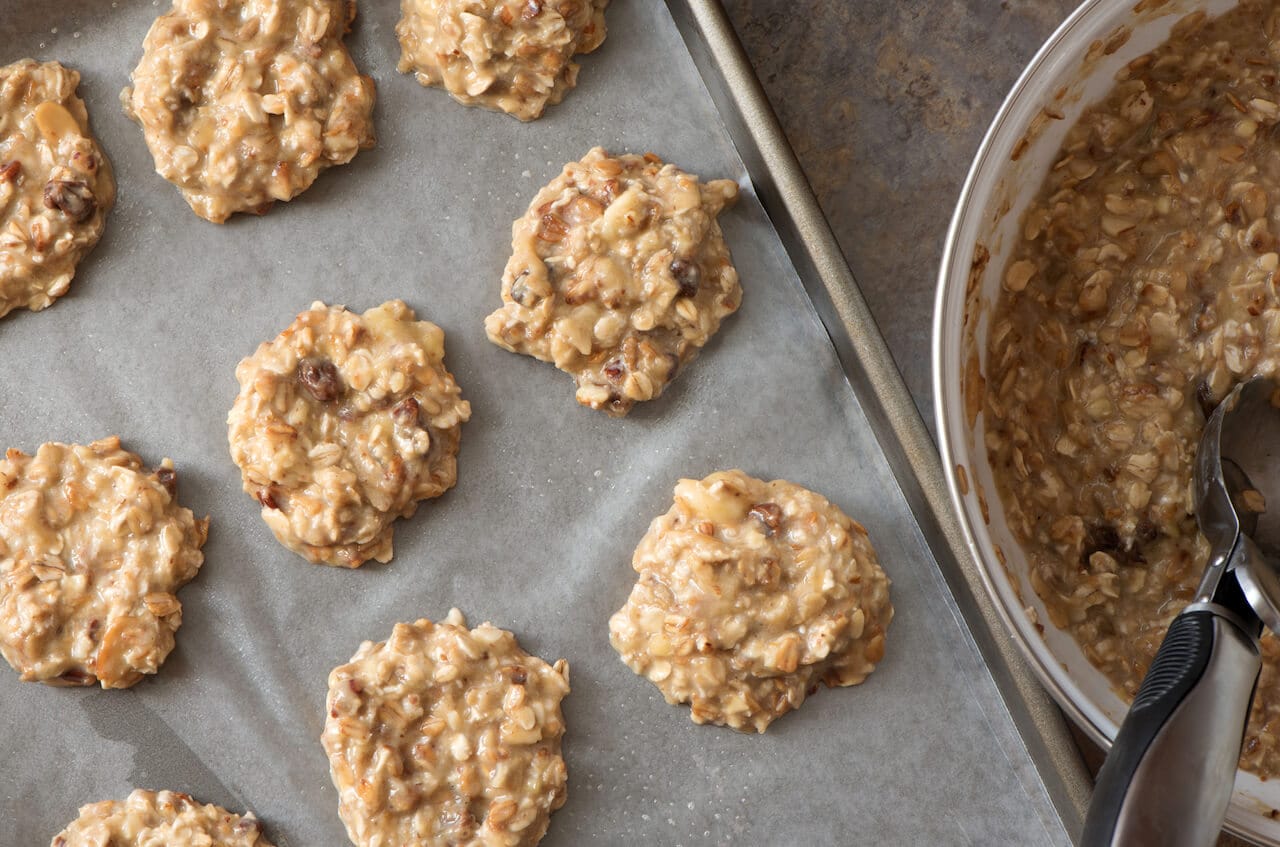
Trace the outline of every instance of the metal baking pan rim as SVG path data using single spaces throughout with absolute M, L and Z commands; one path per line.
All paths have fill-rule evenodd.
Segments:
M 856 281 L 724 9 L 721 0 L 665 0 L 736 146 L 764 207 L 772 221 L 831 340 L 848 381 L 863 404 L 876 437 L 900 485 L 925 540 L 973 636 L 1063 824 L 1073 836 L 1080 831 L 1093 785 L 1062 713 L 1018 649 L 987 590 L 953 508 L 937 449 L 896 367 Z

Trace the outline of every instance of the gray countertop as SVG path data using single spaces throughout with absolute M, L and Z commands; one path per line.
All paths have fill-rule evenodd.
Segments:
M 723 0 L 920 410 L 932 428 L 929 344 L 935 281 L 946 229 L 965 174 L 985 130 L 1020 71 L 1051 31 L 1069 14 L 1076 0 Z

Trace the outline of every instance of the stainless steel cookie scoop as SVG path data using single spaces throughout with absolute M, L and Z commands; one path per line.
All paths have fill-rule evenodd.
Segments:
M 1165 847 L 1202 847 L 1215 844 L 1228 808 L 1249 711 L 1261 665 L 1258 641 L 1263 625 L 1280 632 L 1280 579 L 1276 541 L 1280 539 L 1280 508 L 1267 511 L 1267 497 L 1280 498 L 1280 393 L 1271 379 L 1257 378 L 1237 386 L 1209 417 L 1195 462 L 1196 519 L 1211 548 L 1208 564 L 1195 598 L 1171 623 L 1098 776 L 1081 843 L 1086 847 L 1118 845 L 1159 845 Z

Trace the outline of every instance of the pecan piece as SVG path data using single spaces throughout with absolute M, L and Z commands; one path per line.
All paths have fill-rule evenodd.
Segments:
M 0 164 L 0 182 L 16 182 L 22 171 L 21 163 L 16 160 Z

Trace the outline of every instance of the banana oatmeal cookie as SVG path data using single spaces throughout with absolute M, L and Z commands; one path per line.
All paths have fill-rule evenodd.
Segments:
M 396 28 L 402 51 L 397 70 L 414 73 L 423 86 L 443 86 L 458 102 L 496 108 L 525 121 L 539 118 L 547 105 L 557 104 L 576 83 L 579 67 L 573 60 L 575 54 L 591 53 L 601 45 L 606 35 L 604 12 L 609 0 L 401 0 L 402 17 Z
M 985 377 L 968 400 L 984 411 L 985 446 L 1010 530 L 1027 554 L 1030 581 L 1052 625 L 1073 635 L 1085 654 L 1127 698 L 1134 696 L 1172 618 L 1193 598 L 1209 553 L 1194 516 L 1193 467 L 1206 416 L 1237 383 L 1259 374 L 1275 377 L 1280 370 L 1280 161 L 1275 151 L 1280 125 L 1280 1 L 1245 0 L 1215 21 L 1198 11 L 1177 24 L 1168 43 L 1128 64 L 1113 90 L 1078 119 L 1022 222 L 1021 237 L 1002 273 L 1003 289 L 991 313 Z M 1240 764 L 1265 778 L 1280 774 L 1280 640 L 1270 633 L 1262 638 L 1263 666 Z
M 141 125 L 159 174 L 179 187 L 196 215 L 219 224 L 236 212 L 265 213 L 275 201 L 288 201 L 309 188 L 322 170 L 349 162 L 358 151 L 375 145 L 371 118 L 376 93 L 371 79 L 359 73 L 342 41 L 356 14 L 355 0 L 175 0 L 172 10 L 155 21 L 144 41 L 144 53 L 121 97 L 126 114 Z
M 414 515 L 420 501 L 440 496 L 455 484 L 461 424 L 470 418 L 470 408 L 444 364 L 444 332 L 428 321 L 417 321 L 410 307 L 396 299 L 361 314 L 316 302 L 275 339 L 264 343 L 236 368 L 240 389 L 228 419 L 231 456 L 241 470 L 244 490 L 262 503 L 262 516 L 280 542 L 311 561 L 353 568 L 372 558 L 384 563 L 392 558 L 393 521 Z
M 83 446 L 46 443 L 32 457 L 11 448 L 0 462 L 0 652 L 23 678 L 58 685 L 100 685 L 104 688 L 124 688 L 157 671 L 174 646 L 174 634 L 181 624 L 181 604 L 174 594 L 195 576 L 204 561 L 201 549 L 207 537 L 208 519 L 198 520 L 175 500 L 176 474 L 168 458 L 155 471 L 147 470 L 138 456 L 123 449 L 115 436 Z
M 633 566 L 640 576 L 625 605 L 609 620 L 611 642 L 629 667 L 658 686 L 668 703 L 690 703 L 692 721 L 764 732 L 772 721 L 800 705 L 819 680 L 831 687 L 862 683 L 885 654 L 885 632 L 893 616 L 887 580 L 864 528 L 819 494 L 782 480 L 765 482 L 735 470 L 677 483 L 672 510 L 654 520 L 634 553 Z
M 0 317 L 17 308 L 44 309 L 67 291 L 80 261 L 98 242 L 115 198 L 115 186 L 109 161 L 90 132 L 84 102 L 75 94 L 80 75 L 56 62 L 40 63 L 28 59 L 0 68 Z
M 613 157 L 596 147 L 580 161 L 566 165 L 561 175 L 537 194 L 525 215 L 513 224 L 513 254 L 504 271 L 501 294 L 504 305 L 485 320 L 489 340 L 508 350 L 550 362 L 576 378 L 578 403 L 620 417 L 637 402 L 656 398 L 717 331 L 723 318 L 738 309 L 743 291 L 716 217 L 737 198 L 738 186 L 728 179 L 706 183 L 651 154 Z
M 533 847 L 548 830 L 551 814 L 565 803 L 567 773 L 560 746 L 565 729 L 560 703 L 569 690 L 567 662 L 560 660 L 551 665 L 523 651 L 512 634 L 487 623 L 469 631 L 461 613 L 453 608 L 444 622 L 397 623 L 388 642 L 364 642 L 350 663 L 336 668 L 329 676 L 328 715 L 322 739 L 340 798 L 339 810 L 352 842 L 360 847 Z
M 201 805 L 187 794 L 165 791 L 134 790 L 124 802 L 104 801 L 83 806 L 77 819 L 51 840 L 51 847 L 192 847 L 273 847 L 262 835 L 260 824 L 251 813 L 240 816 L 213 805 Z

